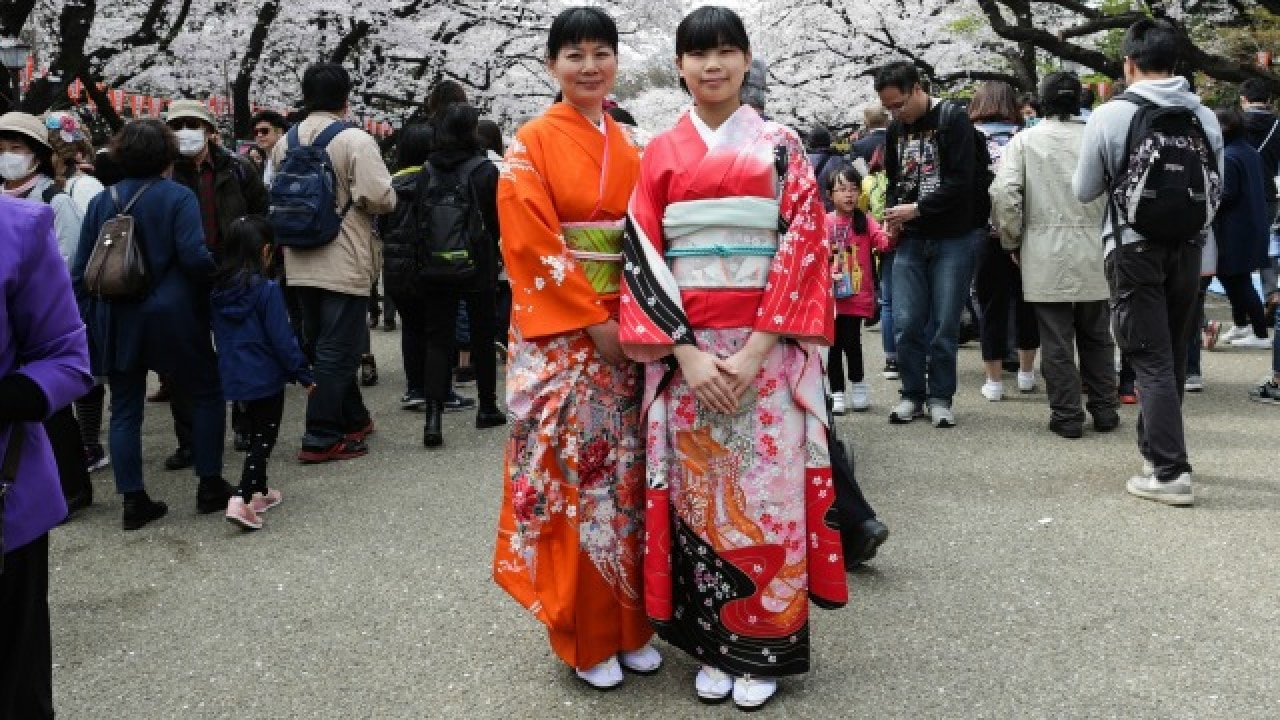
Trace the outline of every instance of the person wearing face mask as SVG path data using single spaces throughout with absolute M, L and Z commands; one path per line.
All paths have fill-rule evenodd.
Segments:
M 268 196 L 258 171 L 248 159 L 225 150 L 217 141 L 216 119 L 203 103 L 193 100 L 177 100 L 171 106 L 165 120 L 177 137 L 180 157 L 174 167 L 173 180 L 191 189 L 199 201 L 206 244 L 217 260 L 222 239 L 236 219 L 245 215 L 267 215 Z M 170 389 L 170 406 L 173 414 L 179 447 L 165 462 L 166 469 L 175 470 L 190 467 L 193 462 L 191 447 L 191 406 L 189 398 L 173 395 Z M 247 448 L 247 440 L 238 430 L 240 424 L 233 415 L 232 425 L 237 428 L 235 447 L 239 452 Z
M 52 207 L 59 250 L 65 263 L 69 266 L 79 239 L 83 217 L 81 210 L 65 189 L 62 163 L 56 159 L 44 121 L 30 114 L 11 112 L 0 117 L 0 176 L 4 178 L 3 194 L 8 197 L 40 202 Z M 92 492 L 81 434 L 71 403 L 61 406 L 46 419 L 45 426 L 57 463 L 65 499 L 72 512 L 92 504 Z

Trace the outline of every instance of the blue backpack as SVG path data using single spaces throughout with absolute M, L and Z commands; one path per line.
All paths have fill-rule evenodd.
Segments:
M 350 198 L 340 213 L 336 207 L 336 174 L 326 149 L 331 140 L 348 127 L 345 123 L 335 121 L 319 134 L 310 145 L 301 145 L 297 125 L 287 133 L 287 150 L 280 166 L 273 177 L 269 191 L 270 205 L 268 217 L 279 245 L 303 249 L 320 247 L 329 243 L 337 236 L 344 218 L 351 205 Z

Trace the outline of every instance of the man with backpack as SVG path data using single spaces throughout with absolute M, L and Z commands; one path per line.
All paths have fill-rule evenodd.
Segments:
M 217 260 L 221 241 L 237 218 L 249 214 L 266 215 L 268 207 L 267 193 L 258 172 L 247 158 L 229 152 L 216 142 L 217 132 L 216 119 L 203 103 L 196 100 L 183 99 L 172 102 L 164 120 L 177 136 L 180 156 L 173 169 L 173 180 L 191 190 L 199 202 L 206 245 Z M 164 463 L 168 470 L 182 469 L 193 465 L 192 442 L 192 422 L 193 402 L 189 394 L 170 389 L 170 405 L 179 447 Z M 247 440 L 239 430 L 237 419 L 233 417 L 236 450 L 247 450 Z M 207 317 L 207 308 L 202 307 L 199 316 Z
M 922 87 L 917 69 L 910 62 L 895 62 L 878 69 L 873 85 L 885 109 L 894 117 L 886 137 L 886 170 L 889 181 L 885 225 L 896 246 L 893 268 L 893 320 L 901 384 L 901 400 L 890 413 L 891 424 L 906 424 L 927 413 L 936 428 L 955 427 L 955 418 L 951 406 L 957 383 L 956 361 L 960 319 L 972 278 L 973 250 L 980 227 L 985 228 L 986 216 L 976 225 L 974 215 L 977 193 L 986 194 L 990 181 L 984 140 L 979 140 L 964 108 L 931 97 Z
M 297 292 L 306 335 L 314 348 L 313 368 L 317 386 L 309 397 L 299 461 L 313 464 L 367 455 L 366 436 L 373 431 L 373 422 L 360 393 L 357 376 L 367 334 L 365 323 L 369 295 L 381 267 L 381 245 L 373 230 L 373 217 L 394 210 L 396 197 L 376 140 L 362 130 L 344 124 L 351 87 L 350 75 L 340 64 L 318 63 L 307 67 L 302 80 L 303 100 L 309 115 L 274 146 L 270 161 L 276 170 L 272 183 L 270 216 L 278 244 L 283 245 L 290 286 Z
M 1267 221 L 1274 223 L 1280 210 L 1276 178 L 1280 173 L 1280 118 L 1271 109 L 1272 93 L 1267 83 L 1259 78 L 1252 78 L 1242 83 L 1240 89 L 1240 103 L 1245 115 L 1247 141 L 1261 155 L 1264 169 L 1263 190 L 1267 205 Z M 1261 269 L 1260 274 L 1264 296 L 1277 289 L 1277 272 L 1274 266 L 1268 266 Z
M 1121 44 L 1128 92 L 1095 110 L 1086 127 L 1072 185 L 1078 201 L 1089 202 L 1106 195 L 1107 208 L 1102 232 L 1115 340 L 1135 369 L 1139 391 L 1138 444 L 1144 461 L 1142 473 L 1129 479 L 1126 490 L 1135 496 L 1170 505 L 1193 505 L 1191 466 L 1188 461 L 1181 410 L 1189 343 L 1194 331 L 1204 232 L 1216 209 L 1221 190 L 1223 141 L 1215 113 L 1202 105 L 1185 78 L 1173 75 L 1179 54 L 1180 30 L 1167 19 L 1142 19 L 1129 27 Z

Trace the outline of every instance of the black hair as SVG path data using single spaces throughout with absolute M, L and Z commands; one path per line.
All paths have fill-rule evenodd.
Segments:
M 464 104 L 454 103 L 447 106 L 431 120 L 434 133 L 433 151 L 454 150 L 464 150 L 475 151 L 479 149 L 479 142 L 476 134 L 480 112 L 475 108 Z
M 178 144 L 175 134 L 163 121 L 152 117 L 128 121 L 110 141 L 110 158 L 123 178 L 146 178 L 158 176 L 172 165 L 179 156 Z
M 832 141 L 831 133 L 826 126 L 820 124 L 813 127 L 810 131 L 807 138 L 808 144 L 811 150 L 830 148 Z
M 1270 103 L 1273 95 L 1267 83 L 1260 78 L 1249 78 L 1242 83 L 1240 87 L 1239 95 L 1244 97 L 1249 103 Z
M 1072 72 L 1059 71 L 1049 74 L 1042 79 L 1039 88 L 1039 92 L 1045 117 L 1053 117 L 1066 120 L 1079 114 L 1080 107 L 1081 85 L 1079 78 Z
M 829 199 L 832 195 L 838 179 L 842 179 L 856 188 L 861 192 L 863 177 L 856 167 L 846 162 L 827 175 L 824 189 Z M 855 233 L 864 234 L 869 230 L 866 215 L 861 209 L 855 207 L 853 218 Z
M 1019 96 L 1018 101 L 1019 111 L 1024 107 L 1030 106 L 1038 115 L 1041 114 L 1041 101 L 1035 93 L 1025 93 Z
M 494 121 L 487 119 L 479 119 L 477 126 L 477 130 L 476 134 L 482 148 L 501 156 L 505 154 L 504 144 L 500 127 Z
M 466 92 L 462 85 L 452 80 L 444 80 L 431 88 L 424 102 L 424 110 L 428 118 L 433 117 L 447 106 L 456 103 L 468 103 Z
M 64 177 L 64 172 L 61 166 L 54 162 L 54 152 L 50 147 L 37 141 L 22 133 L 8 131 L 0 132 L 0 137 L 7 140 L 20 142 L 31 151 L 36 161 L 36 172 L 52 179 L 60 184 Z
M 124 176 L 118 165 L 112 157 L 109 147 L 104 147 L 97 151 L 93 159 L 93 166 L 92 175 L 105 186 L 113 185 L 123 180 Z
M 1231 105 L 1214 109 L 1220 126 L 1224 145 L 1245 136 L 1245 118 L 1242 110 L 1238 106 Z
M 235 285 L 246 286 L 253 282 L 254 276 L 266 275 L 263 257 L 263 248 L 274 246 L 274 235 L 270 222 L 262 215 L 246 215 L 233 220 L 221 241 L 218 265 L 214 273 L 214 283 L 221 288 Z
M 613 118 L 618 123 L 635 127 L 637 123 L 632 115 L 626 110 L 618 106 L 613 106 L 604 111 Z
M 878 93 L 889 87 L 895 87 L 904 94 L 910 93 L 915 86 L 921 82 L 919 72 L 913 63 L 906 61 L 897 61 L 885 65 L 876 70 L 874 80 L 873 89 Z
M 314 63 L 305 70 L 302 81 L 303 101 L 308 111 L 340 112 L 347 106 L 352 85 L 350 76 L 346 69 L 339 64 L 333 63 Z
M 1180 34 L 1176 26 L 1168 19 L 1156 19 L 1144 18 L 1132 24 L 1125 32 L 1121 48 L 1121 55 L 1133 61 L 1140 71 L 1154 73 L 1174 73 L 1179 58 Z
M 273 110 L 261 110 L 252 115 L 250 126 L 252 127 L 264 122 L 280 130 L 284 131 L 289 129 L 289 125 L 282 114 Z
M 694 10 L 684 17 L 678 26 L 676 34 L 676 55 L 680 56 L 690 52 L 707 50 L 725 46 L 734 47 L 747 54 L 751 51 L 749 37 L 742 20 L 733 10 L 722 6 L 704 6 Z
M 579 6 L 565 9 L 552 22 L 548 36 L 546 58 L 553 61 L 565 46 L 590 41 L 602 43 L 608 46 L 616 53 L 619 45 L 619 36 L 616 24 L 612 18 L 599 8 Z
M 1092 88 L 1088 86 L 1082 86 L 1078 95 L 1080 109 L 1091 109 L 1096 103 L 1096 96 Z
M 396 149 L 396 165 L 398 170 L 422 165 L 426 163 L 429 155 L 434 148 L 434 130 L 429 124 L 415 124 L 404 127 L 399 133 Z

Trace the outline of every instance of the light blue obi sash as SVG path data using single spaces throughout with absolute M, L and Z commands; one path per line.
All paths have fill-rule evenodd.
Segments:
M 763 289 L 766 285 L 772 260 L 777 251 L 779 204 L 776 200 L 756 197 L 732 197 L 672 203 L 666 207 L 663 219 L 663 228 L 667 246 L 665 256 L 680 287 L 686 289 Z

